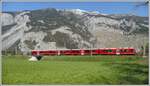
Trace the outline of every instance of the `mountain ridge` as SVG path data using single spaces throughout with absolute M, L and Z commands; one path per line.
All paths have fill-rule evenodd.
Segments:
M 8 49 L 13 45 L 19 40 L 16 45 L 21 52 L 28 51 L 35 49 L 41 49 L 39 50 L 50 49 L 68 49 L 89 48 L 116 47 L 134 47 L 138 50 L 142 46 L 143 46 L 142 40 L 148 42 L 148 17 L 143 17 L 131 15 L 122 15 L 124 16 L 118 15 L 104 15 L 99 13 L 95 14 L 91 12 L 87 12 L 83 11 L 85 13 L 79 14 L 78 12 L 67 10 L 59 10 L 54 8 L 51 8 L 47 9 L 42 9 L 30 11 L 25 11 L 21 12 L 13 13 L 6 12 L 6 13 L 3 12 L 2 18 L 3 18 L 2 22 L 3 50 Z M 78 10 L 75 11 L 79 11 L 79 8 Z M 80 12 L 82 12 L 81 9 Z

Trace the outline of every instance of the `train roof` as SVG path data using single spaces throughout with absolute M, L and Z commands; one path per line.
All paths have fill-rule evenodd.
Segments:
M 48 49 L 51 50 L 55 51 L 60 50 L 87 50 L 100 49 L 135 49 L 132 47 L 121 47 L 119 48 L 89 48 L 77 49 Z M 31 50 L 34 51 L 49 51 L 47 50 Z

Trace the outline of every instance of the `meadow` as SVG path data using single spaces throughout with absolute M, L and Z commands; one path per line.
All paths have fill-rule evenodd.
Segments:
M 2 59 L 2 84 L 53 84 L 58 84 L 56 85 L 63 84 L 68 84 L 75 85 L 73 84 L 82 85 L 87 85 L 91 84 L 96 85 L 116 85 L 127 84 L 125 85 L 132 84 L 137 85 L 144 84 L 148 84 L 148 58 L 143 58 L 139 56 L 109 56 L 105 55 L 95 56 L 46 56 L 40 61 L 34 62 L 28 61 L 29 57 L 28 56 L 14 55 L 9 55 L 7 56 L 3 56 Z

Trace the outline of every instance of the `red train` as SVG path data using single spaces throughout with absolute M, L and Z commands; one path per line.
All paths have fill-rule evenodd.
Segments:
M 134 48 L 102 48 L 98 49 L 73 49 L 59 50 L 32 50 L 32 56 L 37 56 L 52 55 L 134 55 L 136 53 Z

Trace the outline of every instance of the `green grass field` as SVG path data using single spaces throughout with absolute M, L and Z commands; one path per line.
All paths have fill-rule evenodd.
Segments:
M 29 58 L 25 56 L 21 56 L 17 55 L 19 56 L 3 56 L 2 61 L 2 83 L 5 84 L 87 84 L 106 84 L 106 85 L 110 84 L 114 85 L 115 84 L 148 84 L 148 60 L 147 58 L 143 58 L 136 56 L 53 56 L 45 57 L 40 61 L 36 62 L 32 62 L 28 61 Z

